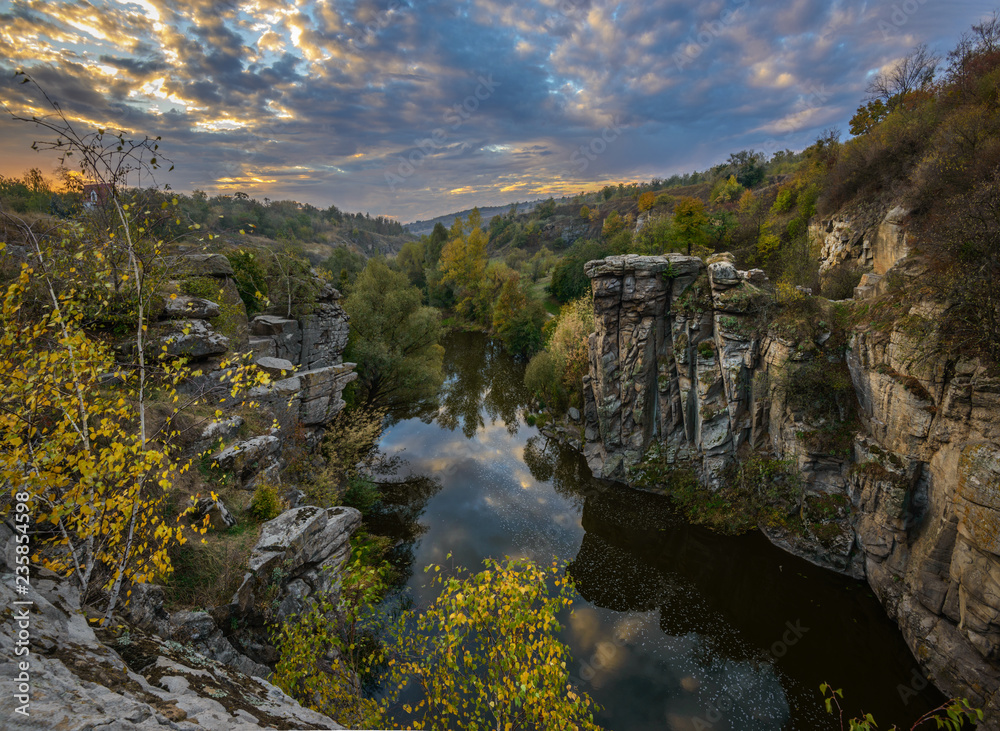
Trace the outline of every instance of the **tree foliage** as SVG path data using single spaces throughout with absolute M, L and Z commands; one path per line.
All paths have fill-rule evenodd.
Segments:
M 968 700 L 962 697 L 949 700 L 918 718 L 909 729 L 913 731 L 919 727 L 934 722 L 935 728 L 950 731 L 961 731 L 969 725 L 984 720 L 983 712 L 972 707 Z M 842 731 L 844 727 L 844 713 L 840 702 L 843 698 L 843 692 L 824 682 L 820 687 L 827 712 L 837 715 Z M 855 717 L 848 720 L 848 731 L 877 731 L 878 725 L 872 714 L 867 713 L 860 717 Z M 898 727 L 894 725 L 887 731 L 898 731 Z
M 387 578 L 392 571 L 387 562 L 374 564 L 359 555 L 356 546 L 350 562 L 345 568 L 339 593 L 333 602 L 329 596 L 312 597 L 306 609 L 289 622 L 283 624 L 274 632 L 274 642 L 279 658 L 275 668 L 274 683 L 308 707 L 337 719 L 351 728 L 376 728 L 381 716 L 378 704 L 361 693 L 359 675 L 371 672 L 382 659 L 378 644 L 364 641 L 378 622 L 378 605 L 388 589 Z
M 35 147 L 77 156 L 84 176 L 107 186 L 106 209 L 66 225 L 43 239 L 16 217 L 28 255 L 15 280 L 6 286 L 0 317 L 0 482 L 30 508 L 36 527 L 34 561 L 77 581 L 84 599 L 93 599 L 103 589 L 105 623 L 131 585 L 170 575 L 170 547 L 184 541 L 183 527 L 166 521 L 160 502 L 175 477 L 191 466 L 179 456 L 175 418 L 185 405 L 176 390 L 179 383 L 199 373 L 169 354 L 170 341 L 150 342 L 150 331 L 162 302 L 158 282 L 166 267 L 157 230 L 170 201 L 152 210 L 142 193 L 124 188 L 129 175 L 157 167 L 158 145 L 154 139 L 132 140 L 110 132 L 78 133 L 55 103 L 52 115 L 27 120 L 56 138 L 37 143 Z M 228 385 L 227 398 L 237 398 L 244 387 L 267 382 L 267 376 L 237 363 L 223 362 L 220 382 Z M 125 341 L 115 350 L 92 334 L 89 325 L 110 319 L 122 324 Z M 164 405 L 168 418 L 155 428 L 148 415 L 154 402 Z M 195 396 L 190 401 L 213 402 L 206 396 Z
M 705 245 L 707 238 L 708 217 L 706 213 L 704 204 L 701 200 L 691 197 L 683 197 L 678 200 L 674 210 L 673 223 L 673 230 L 676 242 L 682 247 L 686 249 L 686 254 L 690 256 L 694 247 Z
M 397 720 L 397 726 L 426 729 L 597 729 L 592 716 L 598 708 L 586 693 L 572 686 L 567 667 L 571 659 L 566 645 L 554 635 L 562 628 L 558 615 L 572 606 L 572 592 L 567 578 L 557 562 L 545 567 L 525 559 L 507 559 L 503 562 L 485 559 L 485 570 L 470 576 L 447 576 L 436 567 L 432 582 L 441 592 L 426 611 L 401 626 L 391 651 L 393 687 L 401 689 L 410 686 L 419 690 L 419 700 L 399 707 L 407 715 Z
M 367 405 L 389 407 L 400 406 L 425 400 L 433 396 L 442 382 L 443 349 L 439 343 L 441 332 L 440 315 L 434 308 L 421 306 L 421 292 L 410 284 L 405 274 L 392 271 L 383 260 L 371 259 L 342 305 L 350 317 L 351 333 L 346 356 L 357 363 L 360 396 Z
M 493 308 L 492 323 L 494 331 L 501 339 L 508 350 L 515 354 L 530 355 L 538 350 L 542 343 L 542 328 L 547 318 L 546 311 L 539 301 L 531 298 L 521 284 L 520 276 L 516 273 L 512 273 L 504 279 Z
M 473 209 L 464 225 L 461 219 L 456 219 L 450 239 L 442 250 L 439 264 L 444 282 L 453 286 L 456 292 L 457 308 L 462 315 L 478 321 L 484 321 L 487 313 L 479 296 L 484 283 L 488 258 L 486 252 L 487 236 L 481 227 L 481 217 L 477 209 Z

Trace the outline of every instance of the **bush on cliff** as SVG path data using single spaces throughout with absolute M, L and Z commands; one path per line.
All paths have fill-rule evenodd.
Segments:
M 572 406 L 583 407 L 583 376 L 589 372 L 588 338 L 594 327 L 593 297 L 586 295 L 563 306 L 552 330 L 545 350 L 533 357 L 525 371 L 525 384 L 535 397 L 561 412 Z

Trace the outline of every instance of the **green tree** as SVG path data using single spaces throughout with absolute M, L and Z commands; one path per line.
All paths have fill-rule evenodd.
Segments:
M 575 242 L 553 269 L 551 281 L 548 287 L 551 294 L 558 300 L 565 303 L 580 297 L 589 291 L 591 286 L 590 280 L 586 275 L 584 267 L 588 261 L 599 259 L 608 255 L 609 249 L 605 243 L 589 240 L 581 240 Z
M 426 286 L 426 277 L 424 269 L 425 247 L 423 242 L 406 242 L 397 255 L 395 261 L 399 269 L 406 274 L 411 284 L 421 289 Z
M 359 395 L 368 406 L 394 407 L 432 398 L 442 381 L 443 349 L 439 343 L 441 332 L 439 312 L 435 308 L 422 306 L 420 290 L 410 284 L 405 274 L 393 271 L 381 259 L 371 259 L 342 305 L 350 317 L 351 333 L 346 356 L 357 363 Z
M 693 197 L 680 197 L 675 206 L 673 220 L 673 228 L 677 243 L 686 248 L 687 254 L 691 255 L 694 247 L 704 245 L 707 240 L 708 217 L 703 202 Z
M 425 250 L 425 264 L 429 267 L 433 267 L 437 265 L 443 248 L 448 239 L 448 230 L 441 222 L 437 222 L 434 227 L 428 239 Z
M 512 273 L 504 279 L 493 310 L 492 321 L 494 330 L 511 353 L 530 355 L 539 349 L 542 343 L 542 328 L 547 318 L 545 310 L 540 302 L 532 298 L 525 292 L 517 273 Z
M 582 205 L 579 214 L 582 219 L 589 221 L 591 210 L 587 205 Z
M 609 238 L 624 229 L 625 223 L 621 216 L 617 210 L 613 210 L 605 219 L 602 228 L 602 234 L 605 238 Z
M 671 217 L 658 215 L 647 221 L 636 237 L 635 252 L 645 254 L 660 254 L 671 249 L 675 238 L 673 223 Z

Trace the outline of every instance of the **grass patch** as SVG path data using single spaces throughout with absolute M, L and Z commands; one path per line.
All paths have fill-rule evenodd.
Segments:
M 642 487 L 653 488 L 666 494 L 692 523 L 703 525 L 717 532 L 733 535 L 749 532 L 762 526 L 792 529 L 799 527 L 798 515 L 802 499 L 802 489 L 791 462 L 756 456 L 730 466 L 723 474 L 721 487 L 714 490 L 700 484 L 693 469 L 666 465 L 654 448 L 632 474 L 633 481 Z
M 175 570 L 164 584 L 164 593 L 168 609 L 217 607 L 228 604 L 243 580 L 250 554 L 259 537 L 261 527 L 244 514 L 242 520 L 226 532 L 205 534 L 203 540 L 195 538 L 171 549 L 171 561 Z

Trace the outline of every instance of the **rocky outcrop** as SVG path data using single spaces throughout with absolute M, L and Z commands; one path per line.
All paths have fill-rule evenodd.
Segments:
M 585 453 L 595 475 L 623 480 L 655 442 L 668 451 L 671 460 L 694 460 L 709 482 L 714 482 L 742 444 L 753 437 L 754 405 L 748 384 L 762 343 L 754 331 L 755 312 L 768 298 L 758 285 L 764 283 L 763 272 L 738 272 L 727 255 L 707 265 L 695 257 L 669 255 L 661 257 L 621 256 L 588 263 L 586 271 L 593 281 L 596 332 L 589 337 L 590 374 L 584 379 L 586 444 Z
M 360 524 L 361 516 L 357 510 L 349 507 L 321 508 L 306 506 L 286 511 L 276 518 L 264 524 L 261 535 L 250 556 L 247 573 L 228 610 L 230 617 L 236 617 L 239 628 L 232 636 L 244 652 L 256 661 L 269 664 L 276 661 L 268 634 L 268 625 L 284 622 L 302 612 L 307 598 L 314 595 L 327 597 L 335 604 L 339 591 L 341 570 L 350 553 L 350 537 Z
M 839 213 L 827 219 L 817 219 L 809 224 L 809 237 L 820 247 L 820 275 L 842 264 L 852 264 L 865 271 L 871 271 L 878 276 L 884 275 L 890 268 L 909 254 L 910 249 L 906 228 L 906 223 L 910 212 L 902 206 L 896 205 L 878 218 L 880 211 L 863 211 Z
M 800 528 L 761 526 L 775 544 L 821 565 L 867 580 L 931 679 L 948 695 L 967 697 L 987 714 L 982 728 L 1000 729 L 1000 380 L 977 361 L 947 351 L 940 330 L 946 304 L 901 294 L 918 291 L 928 267 L 917 257 L 907 257 L 906 212 L 895 208 L 868 229 L 850 230 L 843 222 L 830 224 L 824 251 L 831 266 L 849 257 L 875 270 L 859 292 L 867 300 L 881 298 L 878 322 L 860 319 L 835 336 L 825 320 L 835 305 L 828 302 L 792 325 L 773 316 L 761 273 L 738 271 L 726 255 L 705 262 L 677 255 L 658 257 L 622 256 L 591 262 L 585 268 L 593 283 L 595 331 L 590 337 L 590 370 L 584 381 L 585 454 L 596 475 L 628 482 L 641 458 L 654 450 L 669 462 L 693 466 L 706 486 L 719 486 L 726 465 L 754 451 L 770 454 L 793 465 L 801 482 Z M 847 392 L 856 395 L 858 419 L 840 424 L 847 443 L 831 445 L 824 429 L 833 426 L 787 395 L 800 366 L 844 373 Z
M 9 689 L 0 698 L 0 715 L 8 729 L 119 729 L 192 731 L 250 729 L 342 729 L 330 718 L 305 708 L 261 677 L 251 677 L 195 651 L 191 643 L 164 639 L 135 626 L 116 624 L 112 630 L 95 632 L 82 611 L 76 585 L 44 570 L 33 571 L 32 584 L 26 595 L 14 592 L 14 575 L 6 558 L 14 555 L 12 530 L 0 523 L 0 544 L 4 560 L 0 560 L 0 600 L 7 609 L 0 619 L 0 675 L 9 680 Z M 25 683 L 25 693 L 15 692 L 17 682 Z M 22 629 L 28 639 L 16 646 Z
M 340 364 L 349 334 L 348 317 L 339 303 L 340 293 L 330 285 L 324 284 L 309 313 L 299 318 L 294 318 L 271 314 L 257 316 L 250 324 L 252 350 L 259 356 L 281 358 L 300 365 L 305 371 Z
M 990 722 L 980 728 L 997 728 L 1000 723 L 1000 540 L 1000 378 L 989 376 L 983 365 L 943 352 L 938 345 L 940 309 L 928 302 L 912 306 L 887 332 L 865 327 L 856 332 L 847 358 L 863 414 L 864 431 L 857 439 L 848 490 L 856 507 L 856 541 L 863 554 L 867 580 L 934 681 L 947 694 L 967 696 L 984 709 Z

